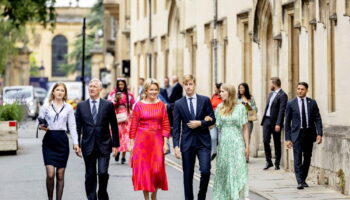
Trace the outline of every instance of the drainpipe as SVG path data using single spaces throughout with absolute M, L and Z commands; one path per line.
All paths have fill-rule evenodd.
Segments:
M 150 50 L 148 57 L 149 55 L 149 78 L 152 78 L 152 57 L 151 46 L 152 30 L 152 0 L 148 0 L 149 4 L 149 52 Z
M 214 37 L 213 39 L 214 57 L 214 79 L 215 83 L 218 83 L 218 66 L 217 43 L 217 28 L 218 10 L 218 4 L 217 0 L 214 0 L 214 18 L 213 22 L 214 28 L 213 33 Z

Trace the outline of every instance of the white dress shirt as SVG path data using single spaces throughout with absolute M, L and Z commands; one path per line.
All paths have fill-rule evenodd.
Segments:
M 306 116 L 306 121 L 307 127 L 309 127 L 308 116 L 308 110 L 307 103 L 307 99 L 305 96 L 303 99 L 304 99 L 305 110 Z M 298 101 L 299 108 L 300 114 L 301 123 L 299 124 L 301 124 L 301 128 L 302 128 L 302 98 L 299 97 L 297 97 Z
M 45 103 L 40 109 L 39 117 L 42 118 L 46 119 L 48 123 L 48 127 L 46 127 L 50 130 L 60 130 L 67 131 L 67 125 L 68 123 L 69 130 L 74 144 L 78 144 L 78 136 L 76 128 L 76 122 L 73 107 L 69 104 L 64 102 L 63 107 L 58 108 L 54 107 L 53 109 L 53 104 Z
M 197 95 L 195 94 L 191 97 L 186 95 L 187 104 L 188 104 L 189 111 L 191 114 L 190 103 L 190 99 L 188 98 L 192 98 L 192 102 L 194 109 L 194 115 L 196 116 L 197 101 Z
M 96 101 L 95 106 L 96 104 L 96 109 L 97 113 L 95 114 L 98 114 L 100 101 L 100 98 L 99 98 L 95 100 L 93 100 L 90 98 L 89 100 L 91 112 L 92 114 L 92 111 L 94 104 L 92 101 Z
M 270 115 L 271 107 L 271 106 L 274 100 L 278 93 L 281 89 L 280 87 L 278 90 L 273 91 L 273 93 L 270 99 L 268 108 L 266 114 L 266 116 L 270 117 L 271 113 Z

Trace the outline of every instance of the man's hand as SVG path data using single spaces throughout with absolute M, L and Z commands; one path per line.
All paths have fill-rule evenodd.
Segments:
M 291 149 L 292 145 L 293 147 L 292 141 L 288 140 L 289 141 L 285 141 L 285 146 L 289 149 Z
M 116 147 L 112 147 L 112 150 L 113 156 L 116 156 L 118 152 L 118 148 Z
M 276 125 L 275 128 L 275 132 L 279 133 L 281 130 L 281 126 L 280 125 Z
M 182 158 L 181 157 L 181 152 L 179 147 L 175 147 L 174 149 L 175 153 L 175 157 L 178 159 Z
M 209 116 L 207 116 L 203 119 L 208 122 L 209 121 L 213 121 L 213 119 Z
M 78 144 L 75 144 L 73 147 L 73 148 L 75 152 L 78 157 L 82 157 L 82 154 L 81 149 Z
M 187 122 L 188 127 L 192 129 L 194 129 L 200 126 L 201 126 L 201 121 L 197 120 L 191 120 L 188 124 Z
M 317 136 L 316 142 L 317 144 L 321 144 L 322 142 L 322 136 Z

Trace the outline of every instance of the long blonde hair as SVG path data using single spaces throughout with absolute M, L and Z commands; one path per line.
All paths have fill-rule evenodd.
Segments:
M 234 85 L 224 83 L 221 87 L 221 90 L 224 90 L 228 92 L 228 96 L 227 99 L 222 102 L 222 104 L 219 109 L 219 113 L 222 115 L 227 115 L 231 114 L 235 107 L 237 103 L 236 96 L 236 90 L 234 86 Z
M 146 80 L 144 84 L 141 96 L 141 99 L 144 100 L 147 98 L 147 94 L 146 93 L 153 84 L 157 86 L 158 90 L 159 93 L 160 89 L 160 86 L 157 80 L 155 79 L 150 78 Z
M 59 83 L 55 83 L 55 85 L 54 85 L 52 90 L 51 91 L 50 97 L 49 99 L 49 103 L 51 103 L 54 99 L 55 98 L 53 92 L 54 94 L 55 89 L 59 86 L 62 86 L 63 87 L 65 91 L 65 94 L 63 98 L 64 103 L 67 99 L 67 88 L 65 84 L 61 82 L 57 82 Z

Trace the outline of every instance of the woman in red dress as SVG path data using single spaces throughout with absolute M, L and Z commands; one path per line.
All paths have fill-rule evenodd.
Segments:
M 108 98 L 109 101 L 113 102 L 117 118 L 119 134 L 120 146 L 118 149 L 118 153 L 115 158 L 115 161 L 119 161 L 120 153 L 121 151 L 122 155 L 121 164 L 124 164 L 126 161 L 126 153 L 129 149 L 129 136 L 130 122 L 131 112 L 133 105 L 135 102 L 134 97 L 130 91 L 128 91 L 126 81 L 123 79 L 118 79 L 116 84 L 116 88 L 109 93 Z
M 130 149 L 132 152 L 132 159 L 131 163 L 132 171 L 132 179 L 135 191 L 142 190 L 144 195 L 144 200 L 149 200 L 150 198 L 149 194 L 151 191 L 151 200 L 157 200 L 157 189 L 168 190 L 167 178 L 165 168 L 165 154 L 168 150 L 167 142 L 170 134 L 170 126 L 166 109 L 166 105 L 161 101 L 158 98 L 160 87 L 156 80 L 152 79 L 148 79 L 145 83 L 143 91 L 142 100 L 136 103 L 133 112 L 130 133 Z

